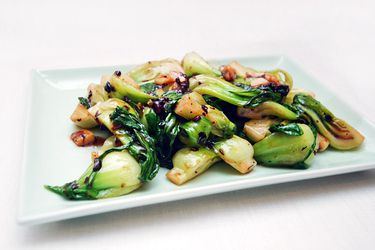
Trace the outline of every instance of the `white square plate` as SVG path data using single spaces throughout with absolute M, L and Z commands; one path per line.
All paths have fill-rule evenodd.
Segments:
M 357 150 L 341 152 L 331 149 L 315 157 L 313 165 L 308 170 L 298 170 L 257 166 L 254 171 L 246 175 L 240 175 L 232 168 L 222 163 L 218 163 L 202 175 L 182 186 L 175 186 L 165 178 L 166 169 L 162 169 L 154 180 L 131 194 L 116 198 L 88 201 L 68 201 L 55 194 L 44 189 L 43 184 L 59 185 L 75 179 L 86 169 L 89 164 L 92 148 L 78 148 L 69 139 L 70 134 L 77 129 L 71 122 L 69 117 L 77 103 L 77 97 L 86 95 L 86 86 L 92 82 L 99 82 L 101 75 L 110 74 L 119 69 L 126 70 L 130 66 L 122 66 L 70 69 L 46 70 L 37 70 L 33 72 L 32 87 L 28 117 L 20 192 L 19 222 L 23 224 L 38 224 L 128 208 L 242 189 L 259 186 L 339 174 L 375 168 L 375 144 L 372 140 L 375 136 L 375 127 L 316 80 L 305 73 L 295 64 L 285 57 L 278 56 L 236 59 L 242 63 L 258 69 L 283 68 L 292 74 L 296 86 L 313 90 L 317 96 L 333 113 L 347 121 L 363 133 L 366 137 L 365 143 Z M 213 63 L 222 64 L 230 60 L 221 60 Z

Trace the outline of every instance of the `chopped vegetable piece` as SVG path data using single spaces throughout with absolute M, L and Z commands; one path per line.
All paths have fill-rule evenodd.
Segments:
M 243 174 L 250 172 L 256 165 L 258 163 L 253 159 L 254 151 L 252 145 L 246 140 L 235 135 L 231 139 L 224 140 L 214 143 L 214 147 L 218 154 L 221 159 L 234 168 Z
M 276 120 L 272 119 L 261 119 L 259 120 L 251 120 L 245 123 L 244 126 L 244 132 L 249 139 L 254 142 L 257 142 L 263 139 L 272 132 L 268 131 L 272 124 L 276 122 Z
M 70 118 L 75 125 L 82 128 L 92 128 L 98 125 L 95 119 L 89 112 L 86 107 L 79 103 L 76 107 Z
M 157 97 L 148 94 L 130 84 L 126 82 L 121 78 L 115 75 L 113 75 L 110 79 L 110 83 L 114 90 L 110 92 L 110 96 L 116 98 L 122 99 L 122 98 L 126 97 L 130 99 L 135 102 L 147 103 L 150 99 L 156 99 Z
M 214 151 L 204 148 L 183 148 L 176 152 L 173 157 L 173 169 L 169 170 L 166 176 L 172 182 L 177 185 L 180 185 L 194 178 L 199 175 L 205 171 L 220 159 Z
M 88 87 L 88 100 L 90 105 L 86 108 L 90 108 L 90 107 L 95 105 L 100 102 L 105 101 L 108 99 L 108 94 L 103 86 L 98 84 L 90 84 Z
M 183 58 L 182 62 L 182 66 L 184 70 L 186 75 L 189 77 L 194 75 L 205 74 L 205 75 L 220 76 L 221 72 L 210 65 L 200 56 L 196 53 L 195 52 L 191 52 L 187 54 Z

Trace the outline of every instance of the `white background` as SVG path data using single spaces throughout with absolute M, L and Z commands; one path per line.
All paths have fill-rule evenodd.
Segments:
M 270 54 L 286 54 L 298 61 L 305 69 L 347 99 L 350 104 L 358 106 L 374 122 L 375 60 L 375 5 L 369 1 L 227 1 L 153 1 L 145 4 L 140 1 L 64 1 L 0 1 L 0 116 L 2 133 L 0 147 L 0 249 L 248 249 L 375 249 L 375 170 L 320 179 L 253 189 L 133 209 L 68 221 L 32 227 L 24 227 L 16 225 L 17 190 L 19 181 L 26 106 L 25 101 L 30 69 L 35 68 L 94 66 L 137 63 L 152 59 L 167 57 L 181 58 L 185 52 L 195 50 L 207 58 L 265 55 Z

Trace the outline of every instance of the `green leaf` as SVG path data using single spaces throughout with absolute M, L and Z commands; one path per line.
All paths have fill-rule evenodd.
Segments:
M 217 109 L 222 110 L 224 109 L 222 108 L 229 105 L 220 99 L 206 95 L 203 95 L 203 97 L 207 104 Z
M 175 141 L 180 130 L 180 123 L 177 119 L 175 115 L 173 113 L 169 113 L 165 119 L 165 121 L 161 121 L 159 125 L 161 129 L 161 132 L 159 137 L 157 140 L 157 150 L 158 156 L 163 167 L 171 168 L 172 166 L 172 155 Z
M 167 114 L 164 119 L 164 113 L 158 115 L 162 115 L 159 117 L 153 109 L 149 107 L 145 107 L 143 111 L 143 116 L 142 120 L 144 120 L 148 130 L 149 135 L 153 137 L 155 141 L 157 156 L 162 167 L 171 168 L 172 166 L 172 155 L 177 135 L 179 133 L 179 129 L 180 123 L 177 119 L 176 115 L 169 110 Z M 168 99 L 167 103 L 169 101 L 173 103 L 173 100 Z
M 280 95 L 280 94 L 272 92 L 262 92 L 256 96 L 251 98 L 248 103 L 244 106 L 247 107 L 254 108 L 267 101 L 269 101 L 280 102 L 282 98 Z
M 278 132 L 283 133 L 287 135 L 295 136 L 299 136 L 303 135 L 303 131 L 299 125 L 295 123 L 291 123 L 287 124 L 275 124 L 271 126 L 269 130 L 272 132 Z
M 60 195 L 69 200 L 90 200 L 94 199 L 93 197 L 89 195 L 88 190 L 86 185 L 80 188 L 76 180 L 72 182 L 66 183 L 65 185 L 61 186 L 55 186 L 45 185 L 44 187 L 48 190 Z
M 168 91 L 162 94 L 162 97 L 165 97 L 169 99 L 170 100 L 176 101 L 176 102 L 181 99 L 181 98 L 184 94 L 180 92 L 172 90 Z
M 165 98 L 166 100 L 166 102 L 164 106 L 165 113 L 167 113 L 167 114 L 171 113 L 173 108 L 178 101 L 180 100 L 183 95 L 184 94 L 176 91 L 169 91 L 164 93 L 163 92 L 162 98 Z
M 155 92 L 158 88 L 158 85 L 157 85 L 152 82 L 146 82 L 148 83 L 141 84 L 140 87 L 143 92 L 147 93 L 151 93 Z
M 180 127 L 180 136 L 179 134 L 180 141 L 189 146 L 193 147 L 202 145 L 203 146 L 206 144 L 207 140 L 211 133 L 212 129 L 212 125 L 210 121 L 206 117 L 202 116 L 203 117 L 200 117 L 198 121 L 190 121 L 183 123 Z
M 91 107 L 90 103 L 88 99 L 83 97 L 78 97 L 80 104 L 81 104 L 88 109 Z
M 159 169 L 160 165 L 156 153 L 156 144 L 154 139 L 149 134 L 145 126 L 138 117 L 130 113 L 124 108 L 118 106 L 112 114 L 111 119 L 115 125 L 119 126 L 125 130 L 124 133 L 128 132 L 132 139 L 132 141 L 129 145 L 128 148 L 131 155 L 138 160 L 141 166 L 141 181 L 149 181 L 153 179 L 157 173 Z
M 189 79 L 191 89 L 201 94 L 217 98 L 223 101 L 236 106 L 254 108 L 267 101 L 281 102 L 282 98 L 287 94 L 289 90 L 289 86 L 277 86 L 271 85 L 267 86 L 263 86 L 259 88 L 255 88 L 241 84 L 234 85 L 220 78 L 202 75 L 199 75 Z

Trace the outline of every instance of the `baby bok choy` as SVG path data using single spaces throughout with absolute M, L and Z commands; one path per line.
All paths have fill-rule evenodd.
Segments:
M 167 178 L 176 185 L 180 185 L 194 178 L 205 171 L 215 163 L 221 159 L 213 150 L 202 147 L 194 147 L 192 148 L 185 148 L 181 149 L 175 153 L 172 160 L 173 162 L 173 168 L 167 172 Z
M 255 151 L 254 156 L 258 163 L 268 166 L 292 166 L 300 168 L 305 168 L 310 165 L 314 156 L 314 152 L 316 145 L 316 131 L 307 125 L 298 123 L 291 123 L 286 125 L 278 124 L 271 125 L 270 131 L 273 133 L 253 145 Z
M 117 107 L 121 107 L 127 110 L 131 115 L 137 116 L 137 113 L 130 104 L 122 100 L 115 98 L 111 98 L 104 102 L 101 102 L 94 106 L 89 109 L 90 114 L 102 125 L 104 125 L 108 130 L 112 132 L 121 143 L 125 144 L 129 142 L 129 136 L 112 123 L 111 114 L 115 111 Z
M 106 91 L 110 93 L 108 94 L 112 97 L 122 99 L 125 97 L 130 99 L 135 102 L 147 103 L 147 101 L 154 99 L 156 99 L 156 97 L 148 94 L 142 91 L 138 85 L 134 84 L 133 80 L 128 77 L 124 77 L 120 71 L 116 71 L 109 79 L 108 83 L 106 85 Z
M 315 126 L 321 135 L 328 139 L 331 146 L 336 149 L 343 150 L 347 150 L 355 148 L 361 145 L 364 140 L 364 136 L 358 131 L 346 122 L 343 120 L 337 117 L 318 101 L 311 96 L 302 94 L 297 94 L 294 98 L 293 104 L 296 107 L 308 117 Z
M 66 184 L 62 186 L 45 186 L 50 190 L 63 196 L 68 199 L 96 199 L 112 197 L 122 195 L 130 192 L 141 186 L 142 183 L 152 180 L 159 170 L 159 162 L 156 154 L 155 145 L 155 141 L 149 134 L 146 128 L 139 118 L 137 113 L 132 109 L 130 105 L 123 101 L 118 99 L 110 99 L 105 102 L 99 103 L 89 111 L 94 112 L 99 122 L 106 126 L 123 145 L 116 147 L 109 148 L 97 157 L 89 167 L 87 171 L 77 180 Z
M 255 119 L 247 121 L 244 125 L 243 131 L 248 138 L 253 142 L 257 142 L 263 139 L 272 132 L 269 131 L 269 130 L 272 124 L 276 123 L 275 119 L 264 118 L 266 119 L 261 119 L 257 120 Z
M 234 61 L 224 67 L 227 69 L 231 69 L 236 77 L 235 82 L 240 82 L 246 85 L 249 85 L 253 87 L 257 87 L 271 83 L 274 83 L 280 85 L 285 85 L 292 89 L 293 85 L 293 79 L 291 75 L 286 71 L 281 69 L 277 69 L 269 71 L 259 71 L 252 68 L 246 67 L 236 61 Z
M 238 136 L 234 135 L 232 138 L 220 141 L 215 143 L 214 148 L 217 152 L 218 156 L 228 164 L 243 174 L 250 172 L 256 165 L 258 163 L 253 159 L 254 151 L 252 145 L 246 140 Z
M 299 115 L 286 106 L 283 105 L 279 103 L 271 101 L 265 101 L 258 106 L 253 108 L 251 107 L 238 107 L 237 110 L 237 115 L 241 117 L 253 119 L 262 119 L 266 117 L 276 117 L 293 121 L 298 119 Z
M 180 130 L 180 123 L 176 117 L 173 113 L 169 113 L 164 119 L 161 119 L 152 108 L 148 107 L 144 107 L 141 118 L 142 122 L 148 130 L 151 137 L 155 140 L 156 144 L 156 149 L 157 156 L 162 167 L 172 168 L 172 161 L 171 161 L 174 145 L 176 141 L 178 134 Z
M 198 75 L 193 77 L 189 79 L 190 84 L 190 88 L 196 92 L 202 95 L 206 95 L 217 98 L 223 101 L 236 106 L 241 107 L 247 107 L 254 108 L 258 106 L 262 103 L 266 101 L 273 101 L 278 102 L 282 100 L 283 96 L 287 94 L 289 90 L 289 86 L 281 87 L 274 87 L 273 85 L 265 86 L 261 88 L 253 88 L 244 86 L 242 87 L 237 86 L 220 78 L 204 75 Z
M 62 186 L 44 186 L 49 190 L 58 194 L 69 200 L 82 200 L 108 198 L 124 195 L 133 191 L 140 187 L 143 184 L 139 177 L 141 173 L 141 166 L 133 156 L 126 150 L 116 149 L 115 147 L 115 137 L 110 137 L 105 142 L 101 150 L 102 154 L 91 164 L 81 177 L 74 181 L 67 183 Z
M 190 52 L 185 55 L 182 61 L 182 65 L 186 75 L 190 77 L 190 76 L 202 74 L 214 76 L 220 76 L 221 72 L 206 62 L 201 56 L 194 52 Z
M 179 140 L 183 143 L 188 146 L 194 146 L 205 145 L 210 134 L 212 130 L 212 125 L 210 121 L 205 117 L 203 117 L 197 116 L 193 121 L 189 121 L 185 123 L 180 126 Z

